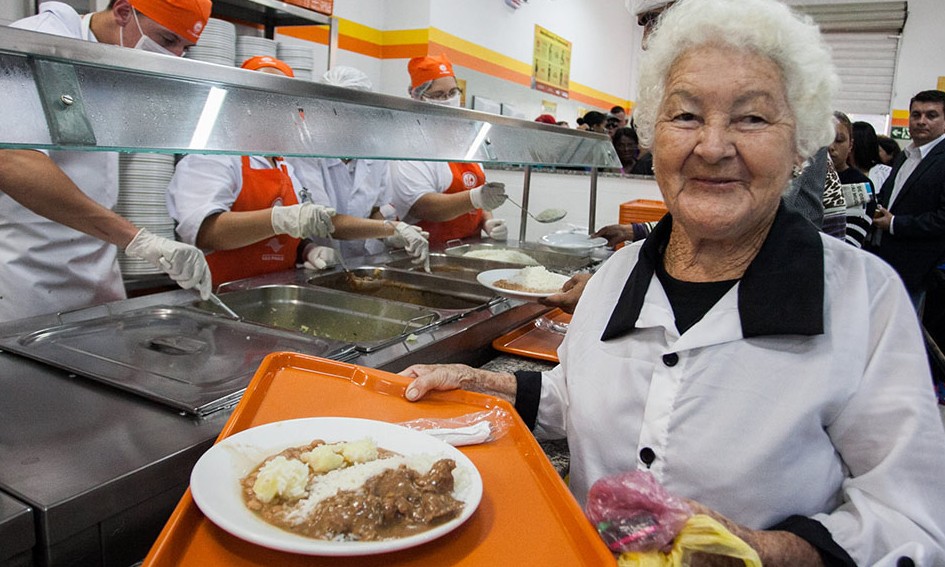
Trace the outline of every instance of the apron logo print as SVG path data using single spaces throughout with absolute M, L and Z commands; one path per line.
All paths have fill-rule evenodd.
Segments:
M 469 188 L 474 188 L 477 184 L 477 179 L 475 174 L 471 172 L 464 172 L 462 176 L 462 180 L 464 187 Z
M 277 253 L 281 251 L 284 247 L 282 243 L 279 238 L 274 237 L 269 240 L 266 244 L 267 247 L 271 249 L 273 253 Z

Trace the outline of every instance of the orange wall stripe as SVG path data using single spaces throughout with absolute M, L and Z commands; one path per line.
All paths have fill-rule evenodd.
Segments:
M 531 82 L 531 77 L 523 74 L 515 72 L 507 68 L 483 59 L 456 50 L 451 47 L 432 42 L 429 45 L 429 53 L 434 55 L 444 53 L 447 55 L 453 64 L 467 67 L 476 71 L 521 85 L 530 86 Z

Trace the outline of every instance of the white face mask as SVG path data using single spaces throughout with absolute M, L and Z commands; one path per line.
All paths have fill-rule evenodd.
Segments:
M 143 32 L 138 19 L 136 9 L 132 8 L 134 19 L 139 31 L 140 37 L 139 41 L 133 47 L 134 49 L 172 56 L 177 56 L 176 54 L 159 44 Z M 120 41 L 120 45 L 123 46 L 123 27 L 119 29 Z
M 461 94 L 456 95 L 445 99 L 434 99 L 423 97 L 422 98 L 423 101 L 439 105 L 453 107 L 458 109 L 461 105 Z

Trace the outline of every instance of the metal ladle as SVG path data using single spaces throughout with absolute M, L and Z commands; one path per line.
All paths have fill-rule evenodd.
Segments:
M 515 201 L 506 196 L 506 200 L 522 210 L 537 222 L 546 224 L 558 221 L 566 217 L 567 211 L 563 209 L 551 208 L 543 210 L 536 215 L 533 214 Z

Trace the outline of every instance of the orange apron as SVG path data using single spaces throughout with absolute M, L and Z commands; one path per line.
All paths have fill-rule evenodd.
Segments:
M 205 257 L 211 270 L 213 285 L 282 270 L 294 268 L 300 239 L 284 235 L 277 235 L 259 242 L 238 249 L 214 251 Z M 274 158 L 278 167 L 274 168 L 258 169 L 251 168 L 249 156 L 242 156 L 242 187 L 239 195 L 231 208 L 233 212 L 253 211 L 272 208 L 274 206 L 298 204 L 298 200 L 282 158 Z
M 429 241 L 431 247 L 443 247 L 449 240 L 466 238 L 472 236 L 479 236 L 484 213 L 480 208 L 447 221 L 439 222 L 422 221 L 417 224 L 430 234 Z M 485 183 L 485 176 L 481 167 L 475 163 L 454 163 L 449 164 L 453 177 L 452 183 L 443 194 L 451 194 L 469 190 L 481 186 Z

